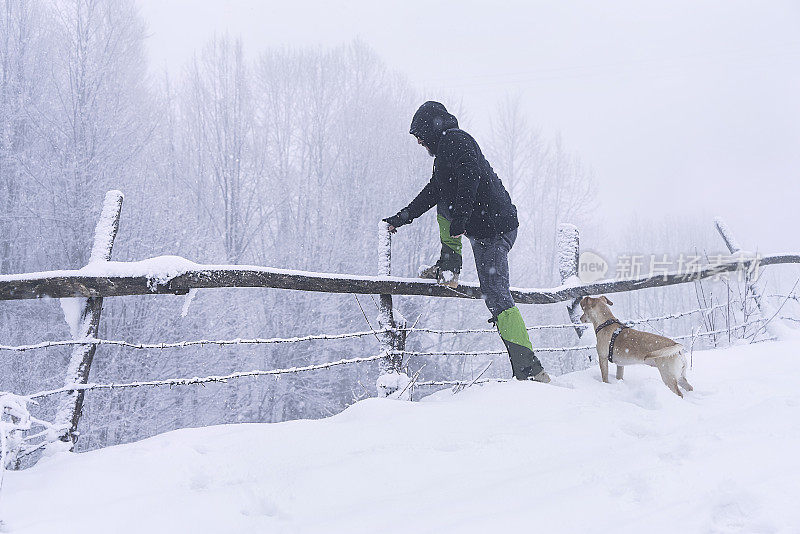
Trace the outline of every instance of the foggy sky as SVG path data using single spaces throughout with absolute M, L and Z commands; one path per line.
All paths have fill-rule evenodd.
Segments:
M 253 55 L 268 46 L 336 45 L 358 37 L 375 49 L 391 68 L 403 73 L 430 98 L 457 105 L 468 111 L 460 122 L 480 140 L 487 133 L 492 109 L 505 94 L 520 94 L 532 120 L 550 136 L 559 131 L 564 141 L 597 175 L 602 228 L 589 233 L 599 242 L 601 233 L 614 234 L 637 220 L 659 219 L 670 213 L 694 220 L 711 220 L 714 215 L 724 216 L 745 247 L 765 252 L 800 251 L 800 228 L 797 222 L 800 187 L 800 3 L 736 1 L 499 2 L 408 0 L 401 2 L 350 1 L 346 2 L 258 1 L 140 0 L 141 11 L 149 26 L 148 51 L 154 73 L 179 75 L 185 63 L 215 32 L 241 36 L 248 52 Z

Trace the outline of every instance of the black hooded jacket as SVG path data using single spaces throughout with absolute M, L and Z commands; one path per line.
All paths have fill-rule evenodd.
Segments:
M 429 182 L 411 203 L 396 215 L 387 219 L 394 227 L 409 223 L 435 205 L 440 204 L 447 208 L 451 219 L 450 232 L 453 237 L 464 233 L 469 237 L 486 238 L 510 231 L 518 227 L 517 211 L 501 181 L 483 155 L 476 141 L 466 132 L 458 128 L 458 121 L 441 103 L 430 101 L 423 104 L 414 115 L 409 132 L 416 136 L 434 157 L 433 173 Z

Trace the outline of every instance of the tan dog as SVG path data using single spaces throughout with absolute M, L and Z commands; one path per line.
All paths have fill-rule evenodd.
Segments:
M 598 358 L 603 382 L 608 383 L 608 362 L 616 364 L 616 379 L 622 380 L 625 365 L 643 364 L 658 368 L 664 383 L 678 396 L 683 397 L 679 386 L 688 392 L 694 390 L 686 378 L 686 361 L 682 345 L 666 337 L 629 328 L 615 318 L 609 307 L 612 303 L 606 296 L 590 297 L 581 298 L 580 305 L 584 312 L 580 319 L 584 322 L 590 322 L 594 325 L 597 339 Z

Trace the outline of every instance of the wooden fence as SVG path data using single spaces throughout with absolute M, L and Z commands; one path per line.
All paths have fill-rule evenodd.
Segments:
M 153 259 L 142 262 L 111 262 L 111 254 L 120 219 L 123 196 L 118 190 L 106 194 L 88 265 L 82 269 L 6 275 L 0 275 L 0 300 L 48 298 L 77 298 L 71 317 L 75 333 L 73 339 L 14 346 L 0 345 L 0 351 L 25 351 L 64 346 L 72 348 L 63 387 L 26 395 L 0 394 L 3 408 L 16 426 L 5 436 L 2 465 L 19 465 L 20 460 L 47 447 L 73 448 L 87 390 L 185 385 L 224 382 L 243 377 L 277 376 L 366 362 L 380 362 L 382 370 L 378 394 L 403 398 L 411 388 L 430 386 L 462 387 L 487 380 L 479 375 L 471 380 L 418 381 L 418 375 L 397 381 L 384 379 L 401 377 L 404 356 L 435 355 L 496 355 L 505 351 L 450 351 L 416 352 L 406 350 L 406 337 L 409 332 L 456 334 L 495 332 L 491 329 L 439 330 L 408 325 L 392 304 L 394 295 L 480 299 L 479 286 L 466 283 L 454 290 L 427 280 L 399 278 L 391 276 L 391 236 L 385 223 L 379 223 L 377 276 L 305 272 L 257 266 L 221 265 L 200 265 L 175 257 Z M 380 296 L 379 329 L 339 334 L 322 334 L 288 338 L 181 341 L 176 343 L 140 343 L 96 338 L 105 297 L 156 294 L 184 295 L 193 289 L 263 287 L 330 293 L 374 294 Z M 231 373 L 226 375 L 117 383 L 88 383 L 91 366 L 98 345 L 111 345 L 143 350 L 185 347 L 195 345 L 231 345 L 301 343 L 306 341 L 357 338 L 377 335 L 381 343 L 380 353 L 307 366 Z M 797 320 L 778 315 L 784 304 L 797 295 L 761 295 L 755 283 L 755 271 L 762 266 L 800 263 L 800 255 L 790 254 L 756 256 L 745 253 L 721 220 L 714 222 L 731 254 L 728 259 L 684 272 L 669 272 L 629 278 L 582 283 L 578 275 L 580 253 L 578 228 L 565 223 L 558 228 L 560 286 L 549 288 L 512 288 L 513 299 L 520 304 L 548 304 L 565 302 L 571 323 L 532 326 L 528 329 L 574 329 L 579 338 L 588 326 L 579 322 L 579 299 L 584 296 L 622 292 L 688 283 L 737 271 L 745 273 L 746 295 L 754 301 L 756 313 L 739 324 L 728 323 L 724 329 L 711 329 L 675 337 L 690 340 L 702 336 L 717 336 L 756 325 L 759 332 L 782 319 Z M 20 416 L 19 406 L 49 396 L 58 396 L 59 402 L 53 422 Z M 718 305 L 629 322 L 635 325 L 711 312 L 727 305 Z M 591 342 L 572 346 L 536 347 L 537 352 L 593 351 Z M 776 312 L 765 302 L 769 298 L 784 299 Z

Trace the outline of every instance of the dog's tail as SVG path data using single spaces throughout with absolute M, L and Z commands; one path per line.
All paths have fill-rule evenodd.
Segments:
M 672 357 L 684 351 L 684 346 L 678 343 L 671 346 L 656 350 L 647 355 L 645 359 L 650 359 Z

